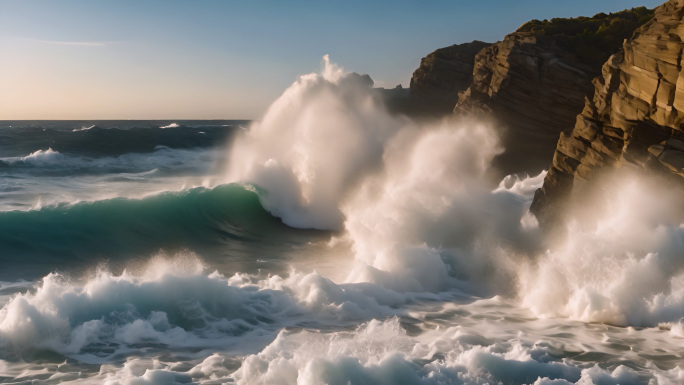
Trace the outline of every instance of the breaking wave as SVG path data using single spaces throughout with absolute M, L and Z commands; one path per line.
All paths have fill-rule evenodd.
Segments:
M 681 382 L 681 340 L 684 311 L 684 242 L 681 196 L 656 178 L 622 169 L 594 191 L 575 191 L 564 231 L 545 234 L 528 210 L 536 189 L 540 187 L 546 173 L 497 179 L 490 162 L 502 149 L 491 122 L 469 119 L 417 122 L 388 112 L 362 75 L 348 73 L 325 58 L 321 73 L 301 76 L 269 109 L 262 119 L 239 133 L 229 148 L 224 183 L 213 188 L 194 188 L 156 194 L 140 199 L 119 198 L 43 206 L 37 210 L 0 212 L 0 243 L 6 265 L 26 263 L 53 271 L 31 278 L 36 282 L 15 281 L 0 285 L 0 369 L 14 378 L 39 379 L 44 373 L 25 362 L 44 357 L 46 371 L 66 380 L 99 383 L 377 384 L 665 384 Z M 23 152 L 15 162 L 62 161 L 67 152 L 57 145 Z M 85 272 L 53 272 L 71 260 L 93 262 Z M 245 253 L 255 269 L 247 273 L 232 258 Z M 122 269 L 111 268 L 115 256 L 126 256 Z M 146 140 L 145 145 L 162 152 L 160 140 Z M 95 127 L 77 134 L 104 133 Z M 169 125 L 163 132 L 187 130 Z M 288 266 L 278 270 L 264 260 Z

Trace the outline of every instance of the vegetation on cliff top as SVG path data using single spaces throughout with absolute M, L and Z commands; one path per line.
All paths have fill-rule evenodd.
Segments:
M 630 37 L 634 30 L 645 23 L 653 17 L 654 11 L 642 6 L 619 12 L 606 14 L 602 13 L 597 14 L 592 17 L 556 18 L 550 20 L 532 20 L 522 25 L 516 32 L 526 32 L 534 34 L 540 42 L 556 45 L 575 54 L 578 59 L 594 68 L 599 68 L 607 60 L 609 56 L 620 48 L 623 40 Z

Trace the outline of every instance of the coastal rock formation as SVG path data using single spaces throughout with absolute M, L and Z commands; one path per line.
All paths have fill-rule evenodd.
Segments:
M 505 174 L 526 171 L 534 172 L 548 167 L 559 132 L 572 126 L 574 118 L 583 105 L 584 97 L 590 89 L 593 72 L 591 68 L 563 50 L 540 43 L 532 33 L 512 33 L 502 41 L 483 50 L 476 57 L 472 85 L 460 95 L 455 113 L 489 112 L 497 121 L 497 126 L 503 127 L 502 138 L 506 152 L 497 159 L 497 165 Z
M 543 222 L 553 222 L 561 211 L 570 190 L 580 182 L 591 181 L 601 170 L 630 165 L 641 167 L 655 167 L 684 177 L 684 79 L 682 67 L 682 55 L 684 48 L 684 0 L 671 0 L 656 9 L 654 17 L 635 32 L 632 38 L 624 42 L 623 51 L 612 55 L 603 66 L 601 75 L 595 79 L 593 96 L 586 99 L 582 112 L 577 116 L 573 131 L 560 135 L 553 157 L 553 161 L 542 188 L 537 191 L 531 210 Z
M 411 101 L 417 114 L 440 115 L 449 114 L 458 100 L 458 93 L 468 88 L 472 81 L 475 55 L 491 43 L 475 41 L 469 43 L 458 44 L 438 49 L 422 59 L 419 67 L 414 71 L 410 84 Z
M 504 40 L 487 47 L 476 55 L 472 83 L 468 89 L 460 94 L 455 113 L 469 113 L 485 111 L 496 119 L 497 126 L 502 127 L 502 137 L 506 152 L 496 159 L 495 165 L 506 174 L 522 172 L 535 173 L 549 166 L 559 133 L 572 127 L 577 113 L 582 109 L 585 96 L 593 90 L 591 79 L 600 74 L 601 66 L 611 53 L 618 50 L 624 38 L 631 36 L 634 30 L 652 16 L 652 11 L 642 7 L 615 13 L 565 19 L 561 18 L 541 21 L 533 20 L 523 25 L 515 32 L 506 36 Z

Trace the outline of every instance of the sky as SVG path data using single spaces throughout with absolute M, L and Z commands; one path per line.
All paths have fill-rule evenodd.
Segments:
M 310 1 L 258 0 L 247 1 L 217 0 L 116 0 L 0 0 L 0 120 L 83 119 L 258 119 L 266 109 L 299 75 L 319 70 L 323 54 L 349 71 L 369 74 L 380 87 L 408 86 L 412 72 L 418 67 L 421 58 L 437 48 L 474 40 L 496 42 L 528 20 L 591 15 L 639 6 L 655 7 L 663 1 L 643 0 L 444 0 Z

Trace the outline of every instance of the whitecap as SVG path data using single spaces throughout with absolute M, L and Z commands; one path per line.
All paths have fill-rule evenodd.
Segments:
M 73 129 L 72 132 L 87 131 L 97 126 L 93 125 L 92 125 L 90 126 L 85 127 L 87 126 L 82 127 L 79 129 Z

